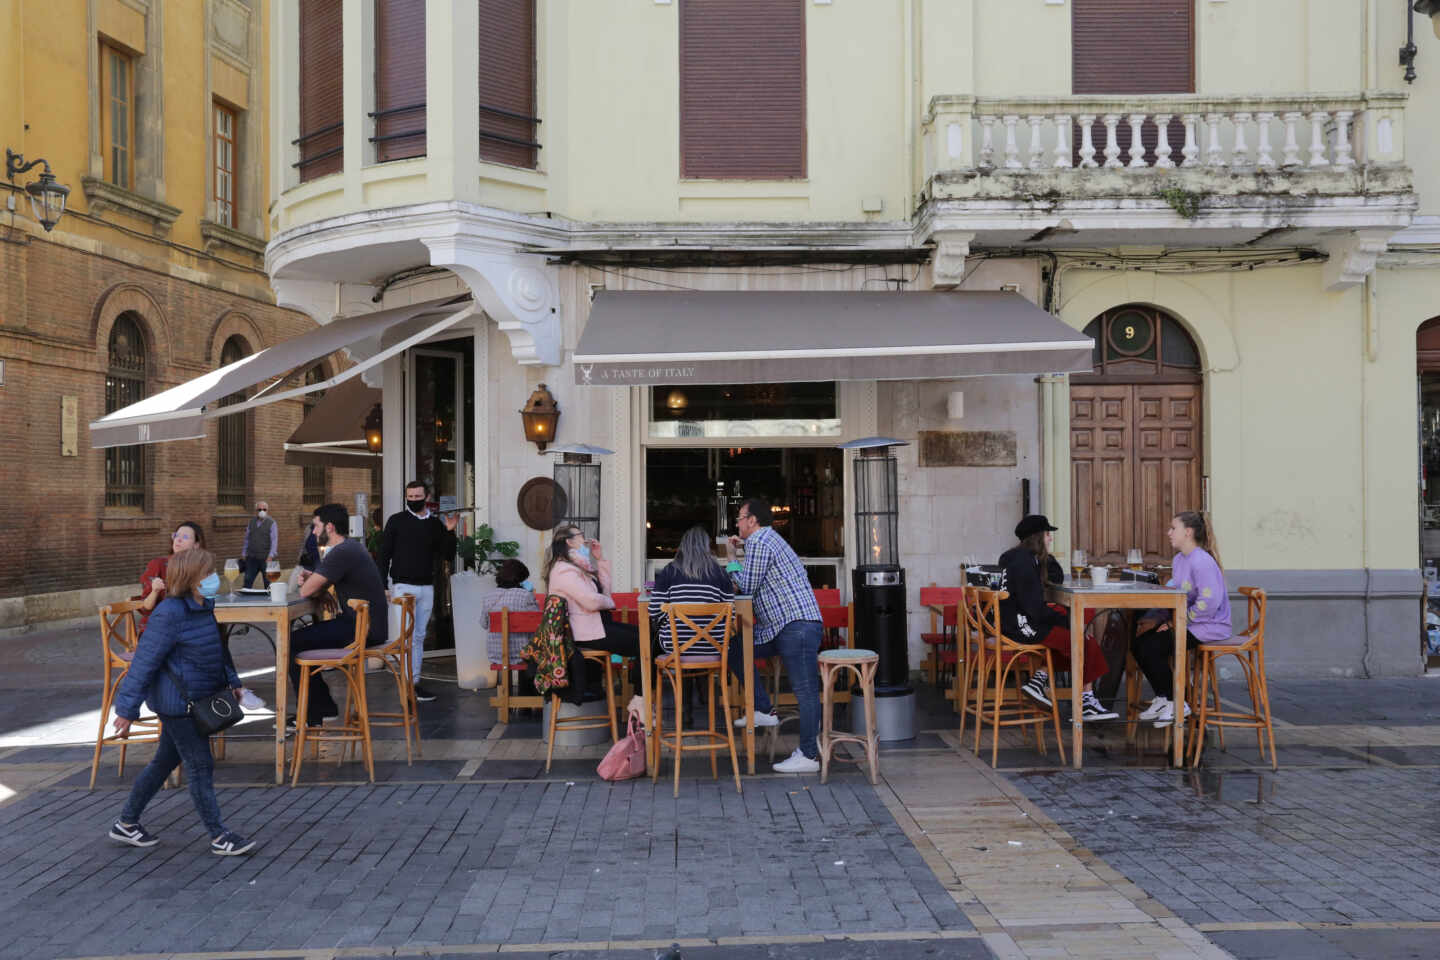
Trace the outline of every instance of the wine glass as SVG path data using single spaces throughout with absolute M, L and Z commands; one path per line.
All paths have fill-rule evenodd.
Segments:
M 1127 563 L 1132 571 L 1140 571 L 1143 566 L 1143 555 L 1141 549 L 1132 547 L 1127 552 Z
M 281 579 L 281 566 L 278 559 L 271 559 L 267 562 L 266 569 L 266 575 L 267 581 L 273 584 L 277 582 Z
M 1075 579 L 1079 579 L 1083 576 L 1086 565 L 1086 554 L 1084 550 L 1077 548 L 1072 551 L 1072 573 Z
M 223 569 L 223 576 L 227 582 L 229 599 L 234 600 L 236 595 L 235 592 L 235 587 L 240 575 L 240 569 L 238 561 L 234 558 L 230 558 L 225 561 Z

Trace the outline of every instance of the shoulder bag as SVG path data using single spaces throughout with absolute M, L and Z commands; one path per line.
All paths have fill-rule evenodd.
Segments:
M 208 737 L 220 732 L 240 722 L 244 714 L 232 690 L 227 685 L 209 695 L 196 699 L 191 698 L 179 673 L 167 659 L 167 668 L 187 705 L 187 712 L 200 735 Z

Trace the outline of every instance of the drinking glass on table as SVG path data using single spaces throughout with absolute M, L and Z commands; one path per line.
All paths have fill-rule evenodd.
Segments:
M 225 561 L 223 569 L 223 575 L 227 583 L 229 600 L 235 599 L 235 587 L 240 575 L 240 567 L 238 561 L 234 558 L 230 558 Z
M 1074 579 L 1079 579 L 1083 576 L 1086 566 L 1086 554 L 1084 550 L 1078 548 L 1072 551 L 1072 575 Z
M 273 584 L 277 582 L 281 579 L 281 565 L 277 559 L 272 559 L 267 562 L 266 569 L 266 575 L 267 581 Z
M 1141 549 L 1132 547 L 1127 552 L 1127 563 L 1132 571 L 1140 571 L 1143 567 L 1143 555 Z

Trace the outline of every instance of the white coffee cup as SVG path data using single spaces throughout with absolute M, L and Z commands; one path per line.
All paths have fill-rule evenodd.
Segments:
M 1091 566 L 1090 572 L 1092 583 L 1096 585 L 1103 585 L 1108 583 L 1108 567 L 1104 566 Z
M 288 584 L 283 580 L 270 584 L 270 598 L 273 603 L 283 603 L 287 602 L 287 594 Z

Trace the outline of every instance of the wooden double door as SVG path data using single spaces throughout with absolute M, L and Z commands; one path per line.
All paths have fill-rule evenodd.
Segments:
M 1070 444 L 1072 487 L 1072 546 L 1086 550 L 1087 558 L 1123 563 L 1129 548 L 1139 547 L 1148 562 L 1167 562 L 1173 554 L 1165 534 L 1176 512 L 1203 509 L 1201 425 L 1201 382 L 1151 383 L 1074 384 L 1070 388 Z

